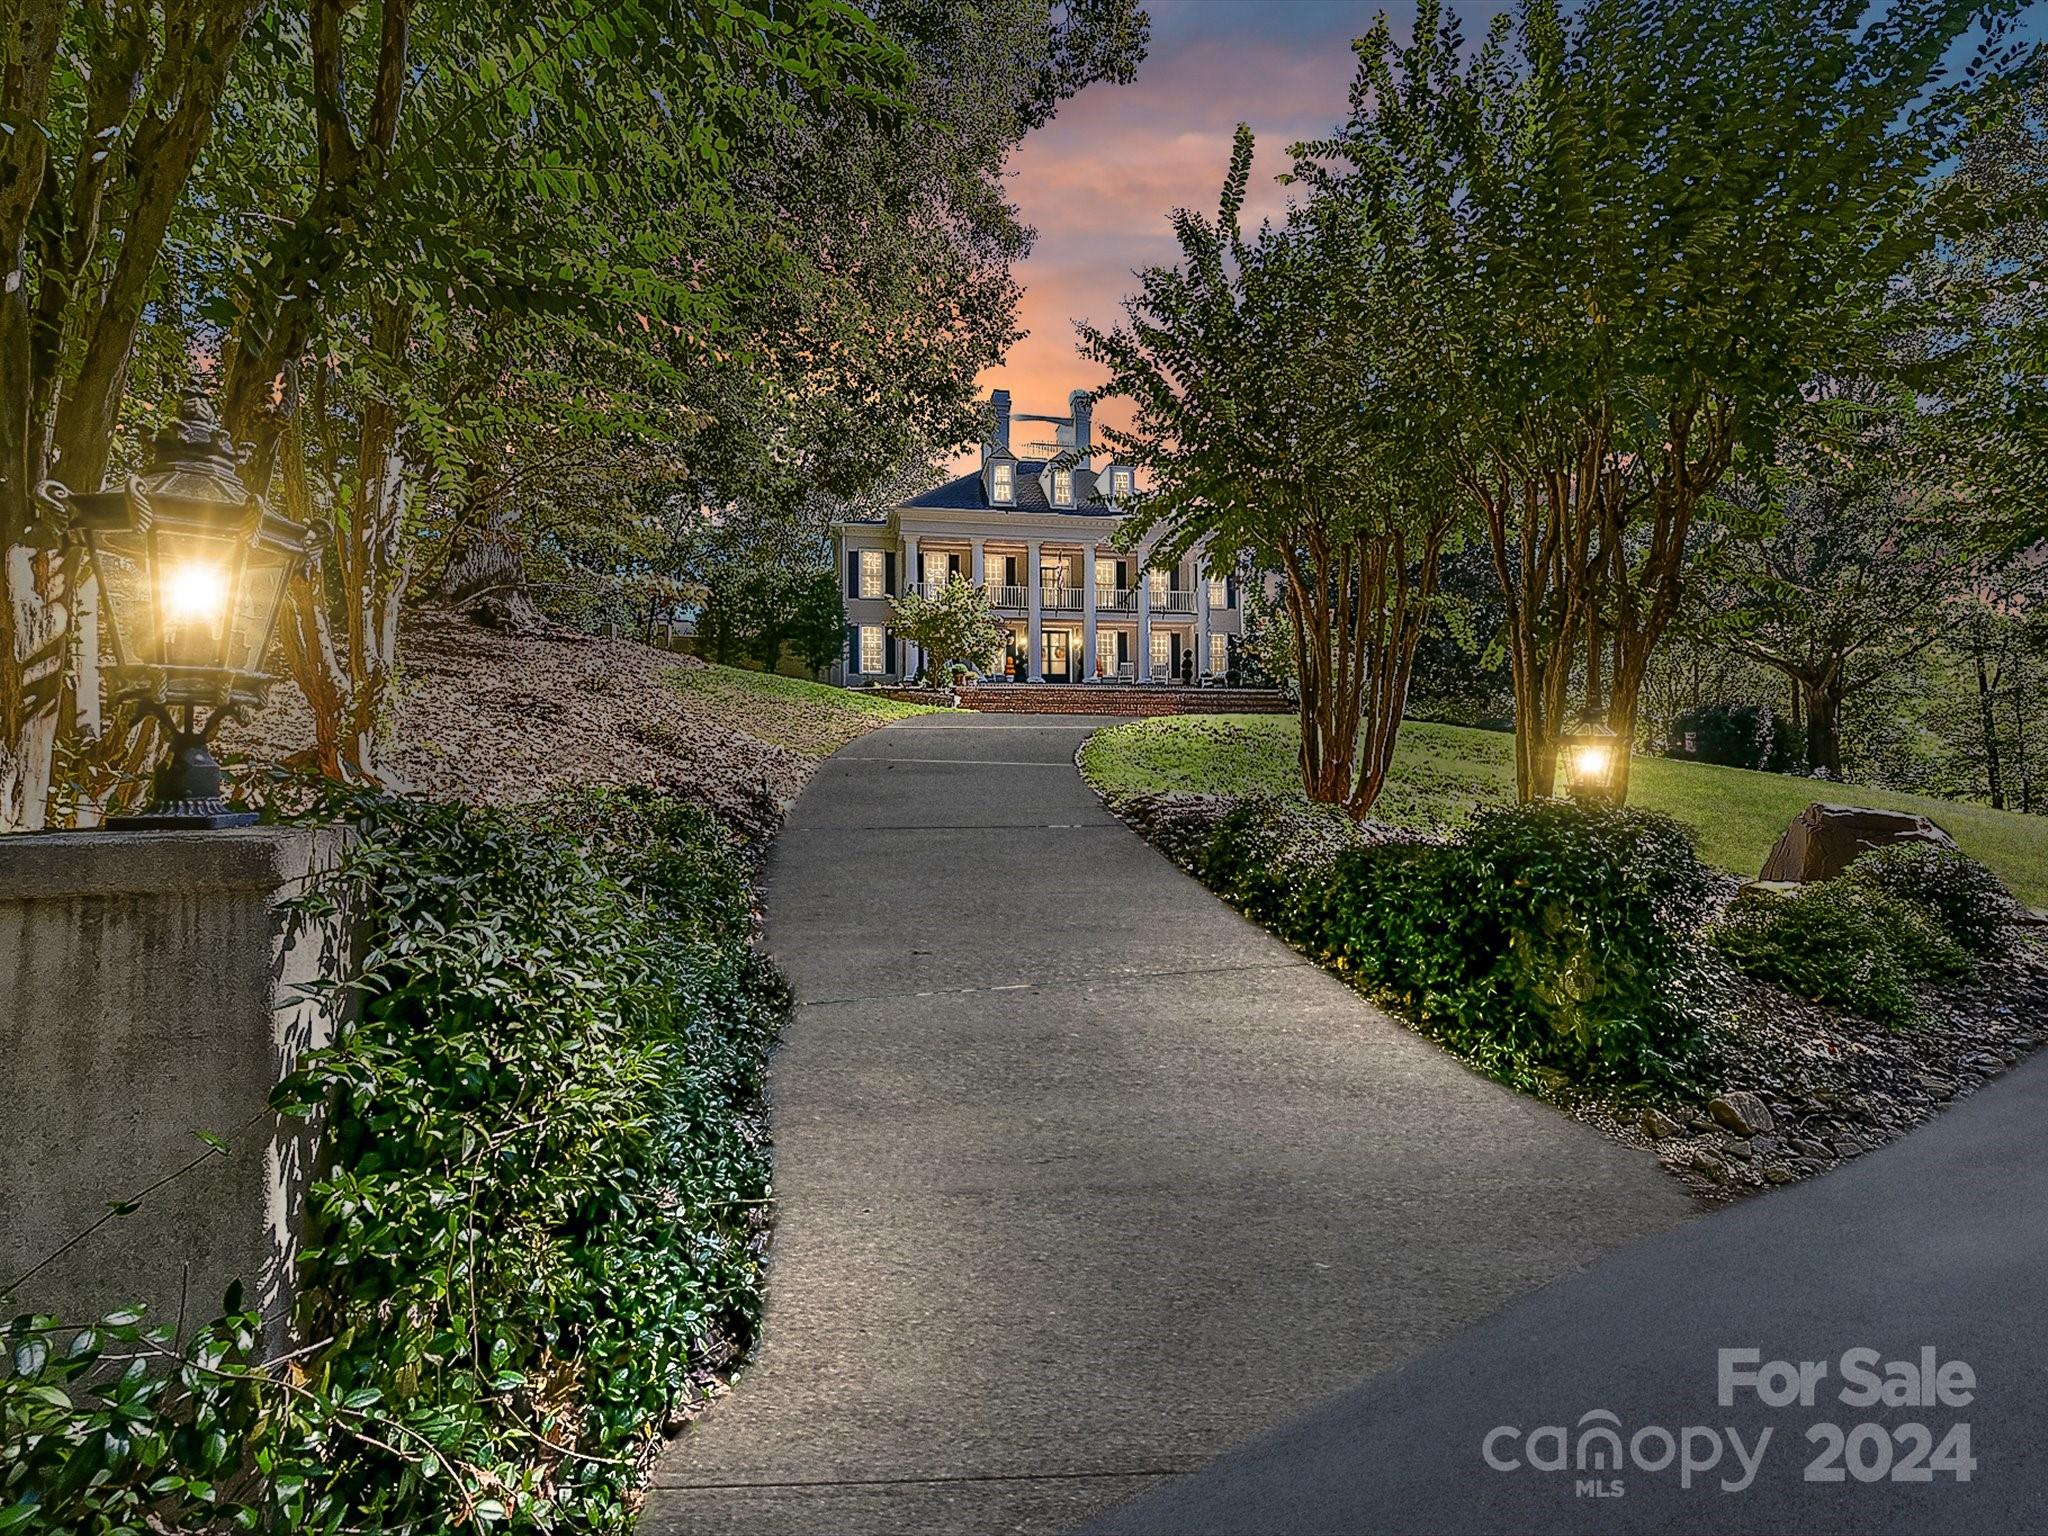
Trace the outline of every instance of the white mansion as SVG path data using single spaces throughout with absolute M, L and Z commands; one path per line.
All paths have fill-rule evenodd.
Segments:
M 878 518 L 837 522 L 832 531 L 845 597 L 847 651 L 834 681 L 855 684 L 904 681 L 920 669 L 914 647 L 891 631 L 890 600 L 912 583 L 938 586 L 957 576 L 983 587 L 1010 637 L 995 675 L 1033 684 L 1222 678 L 1242 629 L 1236 580 L 1200 578 L 1195 555 L 1165 569 L 1148 569 L 1147 553 L 1113 549 L 1134 480 L 1130 465 L 1092 463 L 1090 397 L 1082 390 L 1069 396 L 1069 416 L 1012 416 L 1009 390 L 992 394 L 993 434 L 982 446 L 982 467 L 905 501 Z M 1050 438 L 1011 445 L 1012 421 L 1053 429 Z

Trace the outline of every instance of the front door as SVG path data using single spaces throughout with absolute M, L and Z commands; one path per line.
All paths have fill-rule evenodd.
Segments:
M 1042 634 L 1044 654 L 1043 663 L 1043 674 L 1046 681 L 1068 682 L 1069 633 L 1061 629 L 1045 629 Z

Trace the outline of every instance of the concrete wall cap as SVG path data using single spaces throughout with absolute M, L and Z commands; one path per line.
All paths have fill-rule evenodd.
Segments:
M 191 831 L 68 831 L 0 836 L 0 902 L 98 898 L 207 891 L 272 890 L 334 867 L 356 835 L 351 827 L 256 827 Z

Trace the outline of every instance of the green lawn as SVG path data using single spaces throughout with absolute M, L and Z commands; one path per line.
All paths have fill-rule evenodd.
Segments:
M 1718 868 L 1753 878 L 1788 821 L 1814 799 L 1920 812 L 1939 822 L 1967 852 L 1994 870 L 2031 906 L 2048 905 L 2048 818 L 1852 785 L 1826 785 L 1791 777 L 1650 757 L 1636 757 L 1631 772 L 1630 803 L 1664 811 L 1695 829 L 1703 858 Z M 1271 715 L 1164 716 L 1105 729 L 1083 746 L 1080 763 L 1092 783 L 1111 795 L 1159 790 L 1225 793 L 1265 792 L 1299 795 L 1296 721 Z M 1390 782 L 1372 814 L 1382 820 L 1424 828 L 1454 825 L 1479 804 L 1508 802 L 1515 792 L 1511 739 L 1507 734 L 1413 722 L 1403 725 Z
M 909 716 L 937 712 L 929 707 L 781 675 L 714 665 L 668 672 L 665 679 L 682 693 L 696 712 L 734 731 L 821 759 L 878 725 Z

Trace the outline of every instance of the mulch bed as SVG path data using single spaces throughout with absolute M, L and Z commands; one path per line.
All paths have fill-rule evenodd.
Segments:
M 489 629 L 450 612 L 426 608 L 407 612 L 402 624 L 402 672 L 384 759 L 400 787 L 473 803 L 514 804 L 587 784 L 655 786 L 703 803 L 751 838 L 766 838 L 817 766 L 801 752 L 748 737 L 711 713 L 713 706 L 665 679 L 701 661 L 627 640 L 609 640 L 564 630 L 518 633 Z M 219 750 L 260 763 L 282 762 L 313 740 L 312 716 L 297 689 L 286 682 L 273 688 L 269 705 L 249 722 L 224 729 Z

